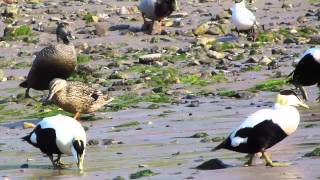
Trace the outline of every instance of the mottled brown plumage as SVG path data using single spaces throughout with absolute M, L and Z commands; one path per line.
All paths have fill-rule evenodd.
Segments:
M 71 81 L 68 82 L 65 80 L 57 78 L 51 81 L 49 91 L 48 100 L 52 100 L 56 105 L 60 107 L 64 110 L 73 113 L 77 113 L 75 118 L 79 119 L 80 113 L 90 113 L 96 111 L 105 105 L 113 100 L 110 96 L 101 94 L 102 92 L 87 85 L 81 82 Z
M 68 43 L 70 42 L 67 37 L 71 35 L 70 31 L 66 30 L 67 27 L 65 23 L 59 23 L 57 29 L 57 40 L 61 39 L 64 44 L 51 45 L 41 50 L 37 55 L 33 63 L 26 80 L 19 85 L 22 87 L 27 88 L 26 93 L 26 97 L 29 97 L 29 89 L 32 88 L 36 90 L 48 90 L 50 81 L 55 78 L 59 78 L 66 79 L 74 72 L 77 60 L 77 57 L 75 49 L 73 45 Z

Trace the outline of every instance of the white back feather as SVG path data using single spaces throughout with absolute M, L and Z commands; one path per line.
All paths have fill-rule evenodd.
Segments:
M 39 122 L 38 125 L 41 125 L 42 130 L 43 129 L 47 128 L 51 128 L 55 129 L 56 137 L 56 143 L 60 151 L 64 153 L 64 154 L 71 155 L 71 151 L 72 143 L 73 139 L 76 137 L 84 141 L 84 145 L 86 145 L 86 134 L 81 124 L 76 120 L 70 117 L 62 115 L 55 115 L 57 116 L 48 117 Z

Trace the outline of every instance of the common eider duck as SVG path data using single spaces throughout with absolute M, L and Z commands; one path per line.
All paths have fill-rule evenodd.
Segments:
M 154 33 L 152 34 L 161 34 L 162 30 L 161 25 L 162 27 L 162 20 L 166 17 L 170 15 L 174 11 L 178 8 L 177 1 L 178 0 L 140 0 L 139 9 L 141 11 L 144 23 L 142 29 L 148 29 L 147 27 L 148 22 L 147 24 L 146 18 L 152 20 L 151 26 L 153 26 L 153 25 L 156 20 L 159 24 L 159 29 L 154 30 Z M 152 28 L 149 29 L 151 29 L 150 32 L 152 32 Z
M 76 52 L 74 46 L 70 42 L 69 38 L 72 37 L 70 29 L 66 22 L 59 22 L 57 25 L 56 34 L 58 43 L 61 39 L 64 44 L 51 45 L 43 49 L 37 54 L 35 59 L 30 70 L 26 80 L 19 85 L 26 89 L 25 97 L 30 97 L 29 92 L 30 88 L 37 90 L 48 90 L 50 81 L 56 78 L 60 78 L 65 79 L 69 77 L 74 71 L 76 66 L 77 58 Z
M 238 36 L 240 32 L 246 32 L 250 34 L 254 41 L 255 41 L 256 37 L 256 34 L 255 29 L 257 25 L 257 21 L 255 16 L 250 10 L 246 8 L 245 0 L 240 1 L 242 2 L 237 3 L 231 8 L 232 16 L 232 22 L 235 27 L 238 34 Z
M 293 133 L 297 128 L 299 124 L 300 120 L 300 116 L 298 110 L 294 107 L 301 106 L 306 108 L 310 108 L 300 100 L 296 93 L 290 90 L 285 90 L 280 92 L 277 96 L 275 103 L 272 109 L 263 109 L 259 110 L 251 115 L 236 129 L 229 135 L 227 139 L 213 149 L 215 151 L 221 149 L 226 149 L 242 153 L 249 153 L 249 159 L 246 165 L 252 165 L 252 163 L 255 153 L 262 153 L 262 158 L 266 160 L 266 165 L 274 167 L 277 166 L 286 166 L 290 164 L 284 163 L 273 162 L 270 157 L 266 154 L 266 150 L 279 142 L 285 138 Z
M 295 68 L 294 71 L 289 74 L 289 77 L 291 77 L 290 82 L 296 86 L 298 88 L 299 88 L 302 93 L 303 98 L 308 101 L 308 96 L 303 86 L 309 86 L 317 84 L 320 86 L 319 81 L 320 83 L 320 48 L 310 48 L 303 54 Z
M 81 82 L 73 81 L 68 81 L 61 79 L 56 78 L 50 82 L 49 90 L 49 94 L 47 98 L 47 102 L 48 101 L 52 100 L 56 105 L 60 107 L 64 110 L 72 113 L 76 113 L 74 118 L 78 120 L 80 119 L 80 113 L 90 113 L 95 111 L 99 109 L 113 100 L 113 98 L 107 95 L 104 95 L 101 91 L 91 87 Z
M 45 118 L 37 124 L 34 130 L 28 135 L 22 138 L 22 139 L 26 141 L 35 147 L 40 149 L 42 153 L 47 154 L 52 163 L 54 168 L 62 168 L 65 166 L 61 161 L 61 155 L 64 154 L 68 155 L 73 156 L 77 163 L 78 168 L 82 171 L 84 161 L 86 142 L 86 134 L 83 127 L 79 122 L 72 118 L 67 116 L 61 115 L 55 115 L 57 116 L 49 117 Z M 57 157 L 54 161 L 53 154 L 57 154 Z

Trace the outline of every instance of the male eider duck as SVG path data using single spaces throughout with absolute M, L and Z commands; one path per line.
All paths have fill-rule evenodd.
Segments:
M 252 165 L 253 158 L 255 153 L 262 153 L 262 158 L 264 158 L 266 162 L 266 165 L 274 167 L 277 166 L 286 166 L 290 164 L 286 163 L 281 163 L 273 162 L 270 157 L 266 154 L 266 150 L 279 142 L 285 138 L 290 135 L 297 129 L 300 120 L 300 116 L 298 111 L 294 106 L 301 106 L 306 108 L 310 108 L 305 104 L 304 104 L 294 92 L 290 90 L 285 90 L 278 94 L 273 109 L 263 109 L 256 112 L 251 115 L 236 129 L 232 132 L 226 140 L 214 148 L 213 151 L 221 149 L 226 149 L 242 153 L 248 153 L 250 158 L 246 165 Z
M 143 29 L 146 29 L 147 23 L 146 18 L 152 20 L 152 27 L 154 23 L 154 21 L 158 21 L 159 25 L 159 29 L 155 30 L 155 33 L 153 34 L 161 34 L 162 30 L 161 25 L 162 27 L 162 20 L 169 15 L 178 8 L 177 4 L 177 0 L 140 0 L 139 9 L 141 11 L 144 23 L 143 25 Z M 152 31 L 153 30 L 149 31 L 152 32 Z
M 302 93 L 303 98 L 306 100 L 308 99 L 308 96 L 303 86 L 309 86 L 317 84 L 320 86 L 319 81 L 320 83 L 320 48 L 311 48 L 304 53 L 296 66 L 295 70 L 289 74 L 289 78 L 290 76 L 291 78 L 290 82 L 296 86 L 298 88 L 299 88 Z
M 26 88 L 26 97 L 30 97 L 29 92 L 30 88 L 37 90 L 48 90 L 50 81 L 55 78 L 61 78 L 65 79 L 69 77 L 74 71 L 76 66 L 77 58 L 76 52 L 74 46 L 70 42 L 68 38 L 72 37 L 69 26 L 66 22 L 59 22 L 57 25 L 56 34 L 58 43 L 61 39 L 64 44 L 51 45 L 41 50 L 37 55 L 33 63 L 26 80 L 20 84 L 21 87 Z
M 81 82 L 72 81 L 68 82 L 62 79 L 56 78 L 50 82 L 49 90 L 49 94 L 47 98 L 47 102 L 48 101 L 52 100 L 56 105 L 60 107 L 64 110 L 72 113 L 76 113 L 74 118 L 78 120 L 80 119 L 80 113 L 90 113 L 95 111 L 99 109 L 113 100 L 113 98 L 107 95 L 103 95 L 102 92 L 87 85 Z
M 60 159 L 62 154 L 71 155 L 74 157 L 77 162 L 77 166 L 81 171 L 83 169 L 84 157 L 85 153 L 86 141 L 86 134 L 83 128 L 79 122 L 72 118 L 67 116 L 61 115 L 55 115 L 57 116 L 49 117 L 45 118 L 37 124 L 34 130 L 28 135 L 22 138 L 24 140 L 31 144 L 35 147 L 40 149 L 44 153 L 48 155 L 55 169 L 56 168 L 63 168 L 64 166 Z M 57 159 L 53 160 L 53 154 L 57 154 Z
M 251 35 L 254 41 L 255 41 L 256 37 L 255 27 L 257 26 L 257 23 L 255 15 L 248 9 L 246 7 L 245 0 L 240 1 L 242 2 L 237 3 L 231 8 L 232 16 L 232 22 L 235 27 L 238 34 L 238 36 L 240 32 L 247 32 L 251 33 Z

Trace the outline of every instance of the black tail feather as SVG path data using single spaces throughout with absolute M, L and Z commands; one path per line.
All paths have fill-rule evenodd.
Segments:
M 225 140 L 217 146 L 210 151 L 216 151 L 220 149 L 225 148 L 227 141 Z
M 18 85 L 21 87 L 26 88 L 28 87 L 28 83 L 26 79 L 25 81 L 24 81 Z

